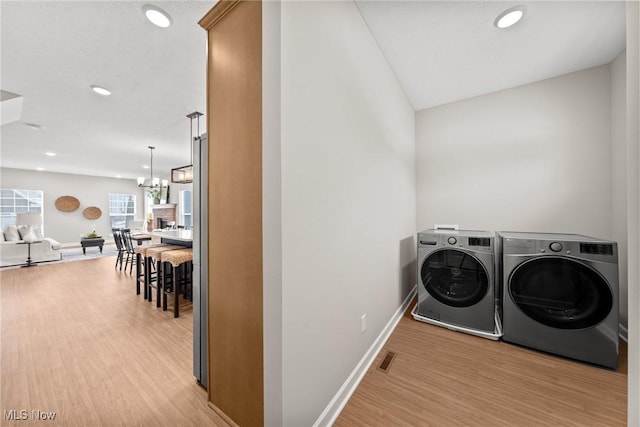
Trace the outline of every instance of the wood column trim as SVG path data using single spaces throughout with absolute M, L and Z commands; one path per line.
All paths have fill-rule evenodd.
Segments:
M 222 0 L 217 3 L 198 23 L 201 27 L 208 31 L 210 29 L 220 21 L 227 14 L 243 0 Z
M 262 3 L 258 1 L 220 1 L 199 23 L 208 31 L 207 90 L 207 124 L 209 145 L 208 226 L 209 268 L 208 331 L 208 396 L 211 406 L 234 423 L 245 427 L 264 425 L 262 223 Z
M 208 407 L 210 408 L 227 423 L 229 427 L 239 427 L 238 425 L 221 410 L 211 402 L 207 402 Z

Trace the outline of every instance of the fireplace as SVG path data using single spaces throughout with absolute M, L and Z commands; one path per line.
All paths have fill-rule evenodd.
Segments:
M 176 220 L 176 204 L 159 204 L 157 205 L 152 205 L 153 219 L 154 217 L 153 226 L 156 229 L 161 229 L 166 227 L 166 224 Z

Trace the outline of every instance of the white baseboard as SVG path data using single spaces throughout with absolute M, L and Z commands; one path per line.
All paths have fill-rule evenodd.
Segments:
M 393 315 L 371 346 L 359 362 L 325 409 L 313 425 L 313 427 L 327 426 L 332 426 L 373 362 L 380 351 L 394 330 L 411 302 L 415 296 L 417 291 L 417 286 L 414 286 L 405 299 L 402 304 Z
M 624 341 L 628 343 L 628 329 L 624 326 L 621 324 L 619 324 L 619 337 L 623 339 Z

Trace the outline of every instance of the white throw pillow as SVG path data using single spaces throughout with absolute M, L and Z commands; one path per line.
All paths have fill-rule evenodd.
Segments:
M 24 240 L 24 235 L 26 235 L 29 230 L 29 228 L 32 226 L 26 225 L 19 225 L 16 227 L 21 240 Z
M 35 233 L 36 238 L 38 239 L 42 239 L 43 237 L 41 230 L 41 226 L 39 225 L 18 225 L 17 228 L 19 234 L 22 240 L 24 240 L 24 236 L 31 230 L 31 232 Z
M 8 241 L 17 241 L 21 240 L 21 238 L 18 232 L 17 228 L 15 224 L 8 224 L 4 231 L 5 240 Z
M 33 242 L 37 240 L 38 240 L 38 238 L 32 226 L 26 226 L 26 231 L 24 231 L 22 235 L 22 239 L 26 242 Z

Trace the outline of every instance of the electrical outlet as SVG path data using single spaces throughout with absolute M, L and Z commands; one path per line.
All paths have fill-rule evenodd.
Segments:
M 361 317 L 361 334 L 364 334 L 366 330 L 366 314 L 363 314 Z

